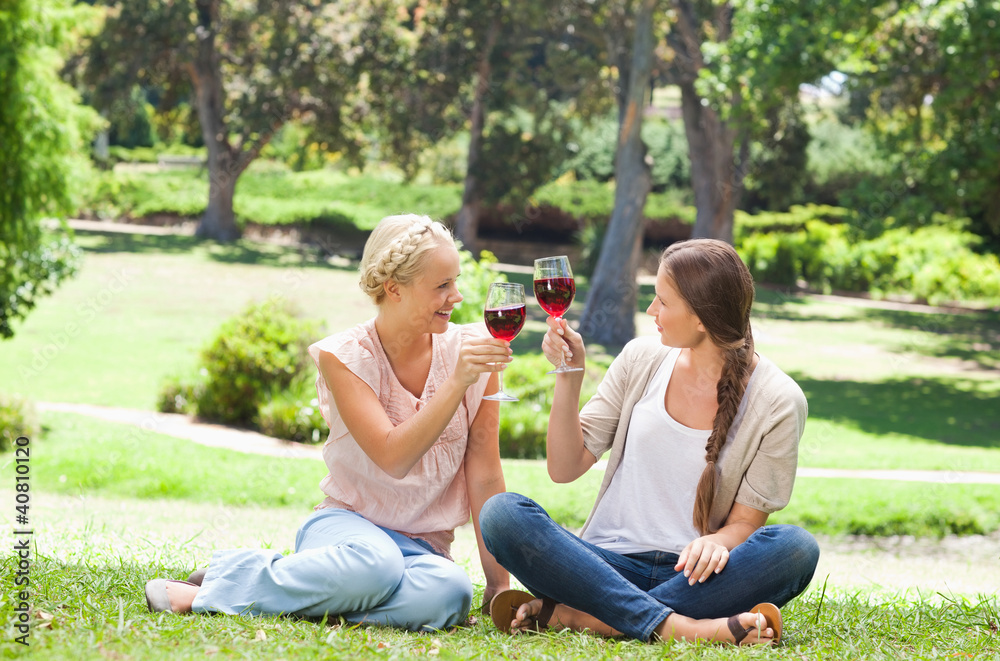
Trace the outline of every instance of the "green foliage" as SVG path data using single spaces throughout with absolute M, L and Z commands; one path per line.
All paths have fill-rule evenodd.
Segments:
M 146 95 L 140 87 L 134 86 L 128 96 L 122 96 L 113 104 L 109 113 L 109 140 L 111 145 L 128 148 L 143 147 L 152 147 L 156 142 L 156 136 L 151 118 L 154 113 L 153 107 L 147 102 Z
M 40 299 L 52 293 L 59 284 L 77 272 L 81 258 L 81 250 L 65 236 L 57 238 L 51 236 L 47 239 L 33 240 L 34 246 L 11 244 L 0 241 L 0 262 L 4 269 L 0 284 L 0 338 L 10 338 L 15 334 L 12 325 L 13 320 L 25 318 Z
M 302 377 L 295 379 L 288 388 L 273 394 L 260 408 L 258 417 L 260 430 L 263 434 L 276 438 L 305 443 L 320 443 L 325 441 L 329 433 L 329 429 L 320 411 L 316 394 L 315 379 Z
M 545 373 L 552 369 L 551 363 L 541 354 L 515 354 L 514 360 L 504 372 L 504 389 L 520 399 L 517 405 L 503 409 L 500 421 L 500 444 L 501 456 L 507 458 L 541 458 L 545 456 L 545 439 L 548 426 L 548 414 L 551 409 L 554 377 Z M 588 360 L 581 396 L 581 407 L 594 394 L 610 362 Z
M 904 211 L 918 197 L 925 212 L 941 211 L 974 220 L 970 228 L 1000 244 L 1000 183 L 995 175 L 1000 168 L 1000 107 L 996 105 L 995 82 L 1000 75 L 1000 56 L 994 37 L 1000 18 L 1000 6 L 995 2 L 967 2 L 963 0 L 947 0 L 931 3 L 913 3 L 908 10 L 890 13 L 880 30 L 861 46 L 862 59 L 856 63 L 852 90 L 865 110 L 866 124 L 877 135 L 879 148 L 894 163 L 893 179 L 906 185 L 881 202 L 886 214 L 905 218 Z
M 274 159 L 281 162 L 293 171 L 298 172 L 321 169 L 330 160 L 336 156 L 330 154 L 318 143 L 312 140 L 309 131 L 301 122 L 293 121 L 283 125 L 262 151 L 261 156 L 265 158 Z
M 657 192 L 686 187 L 690 186 L 690 167 L 686 139 L 682 123 L 647 118 L 642 125 L 642 137 L 647 149 L 647 154 L 651 161 L 652 191 Z M 563 171 L 572 171 L 578 180 L 585 181 L 608 182 L 614 178 L 616 152 L 619 128 L 617 113 L 594 122 L 580 132 L 579 137 L 570 144 L 574 154 L 563 163 Z
M 844 194 L 873 179 L 879 180 L 890 171 L 891 165 L 878 150 L 875 140 L 865 129 L 840 122 L 836 117 L 823 116 L 810 124 L 809 128 L 811 137 L 807 149 L 809 178 L 805 185 L 805 197 L 817 203 L 864 209 L 867 205 L 862 201 L 852 201 Z
M 279 392 L 291 384 L 295 377 L 311 366 L 305 349 L 319 334 L 318 324 L 298 319 L 283 300 L 272 298 L 260 303 L 251 305 L 241 314 L 224 323 L 212 343 L 202 352 L 201 359 L 206 383 L 197 400 L 197 414 L 206 419 L 251 427 L 257 425 L 259 409 L 271 393 Z
M 836 479 L 797 480 L 795 491 L 788 507 L 772 516 L 768 523 L 791 523 L 802 526 L 814 533 L 833 536 L 860 535 L 883 537 L 906 535 L 921 537 L 943 537 L 947 535 L 983 535 L 1000 528 L 1000 515 L 997 511 L 995 497 L 979 485 L 943 484 L 924 484 Z M 859 502 L 867 503 L 863 508 L 855 505 Z
M 21 396 L 0 393 L 0 452 L 5 452 L 11 449 L 18 437 L 25 436 L 33 440 L 39 437 L 41 429 L 34 404 Z
M 956 301 L 997 303 L 1000 299 L 1000 262 L 995 255 L 975 252 L 983 243 L 982 238 L 963 229 L 961 223 L 940 221 L 944 224 L 916 228 L 900 227 L 891 229 L 874 239 L 859 238 L 856 230 L 848 224 L 831 225 L 818 219 L 801 220 L 787 216 L 776 220 L 772 213 L 747 224 L 770 229 L 781 226 L 786 231 L 765 231 L 741 234 L 737 240 L 737 248 L 756 279 L 774 284 L 795 285 L 801 280 L 820 290 L 838 290 L 903 295 L 934 304 Z
M 193 415 L 197 415 L 197 402 L 203 391 L 204 387 L 204 381 L 183 379 L 177 376 L 169 376 L 163 383 L 157 397 L 156 409 L 161 412 Z
M 745 192 L 742 202 L 743 207 L 752 210 L 768 209 L 773 210 L 782 210 L 804 200 L 804 190 L 809 174 L 807 168 L 807 148 L 811 138 L 809 130 L 802 116 L 801 107 L 797 104 L 789 104 L 783 107 L 774 109 L 767 116 L 766 138 L 753 144 L 750 150 L 750 158 L 753 165 L 746 173 L 744 181 Z
M 12 0 L 0 6 L 0 150 L 0 264 L 0 339 L 13 336 L 12 321 L 24 317 L 37 301 L 75 271 L 75 252 L 67 240 L 47 241 L 38 225 L 42 217 L 67 215 L 73 208 L 76 190 L 90 168 L 85 147 L 100 121 L 95 112 L 81 105 L 76 91 L 61 80 L 62 52 L 72 44 L 74 26 L 89 24 L 92 10 L 64 0 Z
M 480 252 L 479 260 L 477 262 L 469 251 L 460 249 L 460 274 L 459 289 L 463 296 L 463 301 L 456 306 L 452 314 L 451 321 L 457 324 L 465 324 L 483 321 L 483 311 L 485 307 L 485 301 L 489 286 L 492 282 L 507 282 L 506 275 L 495 270 L 494 266 L 499 262 L 493 253 L 484 250 Z
M 406 184 L 396 178 L 372 175 L 353 177 L 329 170 L 290 172 L 281 167 L 266 167 L 261 161 L 241 177 L 235 202 L 235 209 L 240 222 L 272 226 L 296 224 L 326 226 L 347 230 L 371 230 L 384 216 L 417 210 L 434 218 L 446 218 L 460 207 L 461 189 L 454 185 Z M 163 213 L 195 218 L 206 209 L 209 175 L 202 167 L 154 172 L 102 172 L 98 176 L 79 212 L 84 215 L 98 217 L 126 216 L 134 218 Z

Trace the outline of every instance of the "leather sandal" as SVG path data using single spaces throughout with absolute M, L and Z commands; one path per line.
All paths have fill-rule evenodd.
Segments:
M 145 593 L 148 609 L 152 612 L 173 612 L 170 603 L 166 587 L 169 582 L 191 585 L 197 587 L 194 583 L 190 583 L 187 581 L 164 579 L 154 579 L 147 582 L 145 588 Z
M 756 614 L 762 614 L 765 619 L 765 626 L 772 629 L 775 632 L 771 643 L 776 643 L 780 640 L 782 632 L 782 619 L 780 611 L 774 604 L 765 602 L 755 606 L 748 612 Z M 739 614 L 731 616 L 726 622 L 734 638 L 735 644 L 739 644 L 750 632 L 758 630 L 756 626 L 744 628 L 739 621 Z
M 534 595 L 524 591 L 511 589 L 503 591 L 494 596 L 490 603 L 490 613 L 493 623 L 501 631 L 508 634 L 511 630 L 511 623 L 516 616 L 518 609 L 521 605 L 537 599 Z M 543 631 L 547 628 L 557 602 L 547 597 L 542 599 L 542 607 L 538 614 L 532 618 L 534 625 L 525 628 L 539 632 Z
M 200 568 L 202 569 L 197 569 L 190 574 L 187 579 L 187 582 L 198 586 L 202 585 L 207 572 L 207 568 Z

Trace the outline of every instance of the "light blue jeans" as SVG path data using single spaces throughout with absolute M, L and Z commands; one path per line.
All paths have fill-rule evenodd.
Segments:
M 726 617 L 746 611 L 761 602 L 771 602 L 780 607 L 806 589 L 818 563 L 819 547 L 812 535 L 799 527 L 788 525 L 763 526 L 732 551 L 725 569 L 701 583 L 690 586 L 682 573 L 674 570 L 679 554 L 657 551 L 622 555 L 588 543 L 555 523 L 537 503 L 516 493 L 500 493 L 489 499 L 481 510 L 480 524 L 486 547 L 494 558 L 537 597 L 547 597 L 593 616 L 627 636 L 648 641 L 655 628 L 674 612 L 697 619 Z
M 297 534 L 295 553 L 287 556 L 271 551 L 245 549 L 215 552 L 191 609 L 196 612 L 219 612 L 231 614 L 291 614 L 308 617 L 341 616 L 350 622 L 385 625 L 415 631 L 443 630 L 462 623 L 468 615 L 473 597 L 472 584 L 465 572 L 453 562 L 435 553 L 427 543 L 375 525 L 358 514 L 346 510 L 329 508 L 317 511 L 306 520 Z

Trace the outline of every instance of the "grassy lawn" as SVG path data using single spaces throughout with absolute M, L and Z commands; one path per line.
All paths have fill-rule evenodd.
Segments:
M 763 655 L 780 658 L 996 658 L 1000 606 L 995 595 L 899 595 L 847 590 L 815 582 L 807 593 L 784 609 L 786 640 L 778 650 L 737 650 L 688 644 L 647 645 L 568 634 L 507 638 L 481 620 L 450 634 L 422 635 L 279 618 L 150 616 L 141 597 L 142 584 L 153 575 L 182 576 L 233 539 L 212 534 L 227 528 L 227 512 L 258 511 L 240 543 L 286 550 L 299 519 L 318 499 L 318 483 L 325 469 L 315 461 L 269 458 L 201 446 L 138 429 L 65 413 L 46 413 L 42 438 L 33 439 L 32 487 L 40 512 L 32 573 L 33 607 L 53 618 L 37 614 L 30 649 L 14 643 L 14 557 L 5 553 L 0 581 L 1 655 L 37 658 L 409 658 L 419 656 L 450 658 L 742 658 Z M 152 410 L 163 378 L 195 369 L 197 354 L 222 321 L 252 301 L 280 293 L 333 331 L 361 321 L 374 312 L 358 291 L 352 265 L 325 262 L 309 252 L 242 241 L 229 247 L 178 236 L 124 236 L 93 233 L 79 236 L 87 254 L 81 274 L 38 305 L 11 341 L 0 343 L 1 388 L 36 400 L 88 403 Z M 807 297 L 788 297 L 762 290 L 754 321 L 759 350 L 795 376 L 810 400 L 810 421 L 800 449 L 800 465 L 814 467 L 1000 471 L 1000 380 L 996 379 L 1000 314 L 934 314 Z M 984 533 L 1000 529 L 1000 487 L 994 486 L 800 478 L 791 505 L 771 520 L 799 524 L 821 534 L 923 535 Z M 601 477 L 597 470 L 571 485 L 552 485 L 541 462 L 505 460 L 507 488 L 533 496 L 566 526 L 579 527 L 591 506 Z M 535 317 L 515 345 L 515 356 L 536 351 L 540 330 Z M 102 515 L 68 524 L 75 507 L 89 507 Z M 480 570 L 472 555 L 457 557 L 474 577 Z M 186 525 L 206 513 L 209 523 L 192 534 Z M 581 313 L 587 284 L 581 279 L 581 296 L 569 316 Z M 271 520 L 289 534 L 265 535 Z M 638 315 L 639 333 L 650 333 L 649 319 Z M 14 496 L 5 484 L 0 493 L 10 503 Z M 42 510 L 48 498 L 59 502 Z

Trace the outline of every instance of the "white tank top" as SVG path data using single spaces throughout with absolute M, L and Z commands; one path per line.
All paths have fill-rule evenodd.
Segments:
M 699 535 L 692 520 L 696 487 L 705 466 L 705 445 L 712 431 L 692 429 L 674 420 L 665 409 L 665 394 L 679 351 L 675 349 L 669 353 L 649 383 L 643 396 L 634 407 L 629 421 L 623 458 L 583 537 L 586 541 L 621 554 L 649 551 L 680 552 Z

